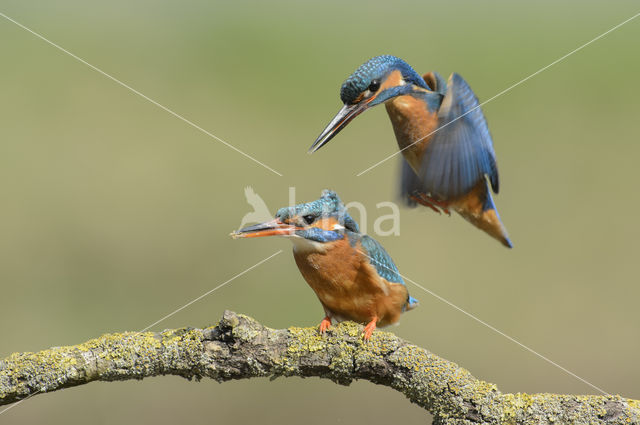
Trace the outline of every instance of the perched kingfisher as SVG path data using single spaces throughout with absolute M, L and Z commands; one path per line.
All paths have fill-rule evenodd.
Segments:
M 446 82 L 437 72 L 430 72 L 421 77 L 403 60 L 390 55 L 376 56 L 360 66 L 342 85 L 340 95 L 344 106 L 324 130 L 310 148 L 310 152 L 315 152 L 327 143 L 357 116 L 373 106 L 384 103 L 393 127 L 399 148 L 404 156 L 401 175 L 401 196 L 411 206 L 422 204 L 438 212 L 443 211 L 448 214 L 451 209 L 511 249 L 512 244 L 501 221 L 492 198 L 487 179 L 496 194 L 500 190 L 495 154 L 487 124 L 476 97 L 466 81 L 457 73 L 453 73 Z
M 376 328 L 399 322 L 400 314 L 417 306 L 419 301 L 410 296 L 403 280 L 390 256 L 376 240 L 359 232 L 359 228 L 335 192 L 326 189 L 318 200 L 278 210 L 274 220 L 241 229 L 231 234 L 235 239 L 278 235 L 290 238 L 293 243 L 293 254 L 297 265 L 304 278 L 316 294 L 324 309 L 325 316 L 318 327 L 323 335 L 333 321 L 351 320 L 365 325 L 363 339 L 368 340 Z

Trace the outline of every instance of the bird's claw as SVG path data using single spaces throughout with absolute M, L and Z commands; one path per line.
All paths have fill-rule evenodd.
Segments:
M 411 195 L 410 199 L 422 205 L 430 208 L 439 214 L 443 212 L 449 216 L 451 215 L 450 211 L 446 202 L 437 200 L 430 197 L 424 194 L 420 194 L 416 195 Z
M 319 326 L 319 333 L 322 335 L 324 335 L 331 325 L 331 320 L 327 315 L 321 322 Z
M 377 317 L 373 319 L 364 327 L 363 338 L 363 339 L 366 343 L 369 340 L 377 326 Z

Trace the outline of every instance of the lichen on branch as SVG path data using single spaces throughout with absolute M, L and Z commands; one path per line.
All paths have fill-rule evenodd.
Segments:
M 361 341 L 362 326 L 347 322 L 334 327 L 322 338 L 314 328 L 271 329 L 244 315 L 226 311 L 218 325 L 204 329 L 184 328 L 159 332 L 131 332 L 108 334 L 78 345 L 52 348 L 35 353 L 15 353 L 0 361 L 0 405 L 12 403 L 30 396 L 97 381 L 129 380 L 162 375 L 176 375 L 191 379 L 212 378 L 219 382 L 257 377 L 312 376 L 329 379 L 346 386 L 356 379 L 362 379 L 395 389 L 434 415 L 434 424 L 562 424 L 566 423 L 625 424 L 640 424 L 640 402 L 616 396 L 587 396 L 544 394 L 503 394 L 495 385 L 477 379 L 461 367 L 386 332 L 376 332 L 368 343 Z

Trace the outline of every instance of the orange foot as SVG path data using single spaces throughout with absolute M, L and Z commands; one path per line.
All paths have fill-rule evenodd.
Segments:
M 428 196 L 424 194 L 420 194 L 417 196 L 414 195 L 410 197 L 415 201 L 424 206 L 426 206 L 441 214 L 440 209 L 448 215 L 451 215 L 450 211 L 448 208 L 448 202 L 444 201 L 437 200 Z
M 321 335 L 324 335 L 326 331 L 330 328 L 331 324 L 331 320 L 327 315 L 321 322 L 319 326 L 319 331 Z
M 410 199 L 422 205 L 430 208 L 434 211 L 439 214 L 441 214 L 441 211 L 433 205 L 432 204 L 427 202 L 420 197 L 412 195 L 411 194 Z
M 378 319 L 379 318 L 375 317 L 364 327 L 363 337 L 364 341 L 368 341 L 376 328 L 376 324 Z

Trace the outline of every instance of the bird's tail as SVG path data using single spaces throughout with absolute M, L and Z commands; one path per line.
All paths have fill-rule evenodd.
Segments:
M 499 241 L 505 246 L 509 248 L 513 247 L 512 243 L 509 238 L 507 231 L 502 222 L 492 198 L 491 193 L 485 180 L 468 194 L 452 204 L 452 207 L 464 218 L 472 224 Z
M 406 310 L 411 310 L 415 308 L 419 305 L 419 301 L 413 297 L 412 296 L 408 296 L 407 304 L 406 306 Z

